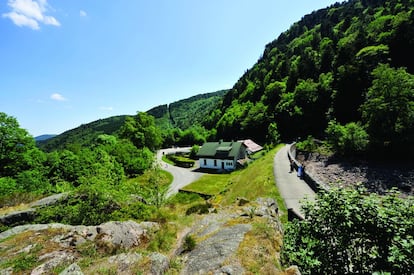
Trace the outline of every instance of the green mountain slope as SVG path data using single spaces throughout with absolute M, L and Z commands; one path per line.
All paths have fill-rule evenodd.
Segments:
M 65 149 L 71 148 L 72 149 L 81 147 L 89 144 L 93 144 L 93 141 L 101 134 L 115 134 L 125 122 L 126 114 L 121 116 L 116 116 L 98 120 L 90 123 L 84 124 L 76 128 L 67 131 L 59 135 L 47 140 L 37 142 L 38 147 L 45 151 L 49 151 Z
M 169 104 L 161 105 L 150 109 L 147 113 L 155 117 L 157 125 L 162 129 L 166 129 L 178 127 L 183 130 L 195 125 L 200 125 L 204 118 L 219 105 L 226 91 L 225 90 L 212 93 L 201 94 Z M 116 135 L 124 123 L 127 115 L 116 116 L 98 120 L 90 123 L 84 124 L 76 128 L 72 129 L 52 138 L 45 140 L 40 140 L 36 143 L 42 150 L 49 151 L 67 149 L 74 149 L 90 145 L 101 134 Z
M 160 105 L 151 109 L 147 112 L 156 118 L 156 123 L 163 129 L 174 127 L 185 130 L 195 125 L 200 125 L 205 122 L 208 115 L 218 107 L 228 90 L 223 90 L 211 93 L 199 94 L 186 99 L 181 100 L 174 102 L 169 105 Z
M 379 72 L 374 77 L 373 72 L 380 64 L 390 64 L 380 69 L 391 76 L 397 67 L 405 67 L 401 74 L 401 78 L 411 79 L 414 72 L 414 1 L 410 0 L 375 1 L 361 0 L 353 0 L 322 9 L 305 16 L 288 30 L 266 46 L 263 54 L 255 65 L 245 73 L 226 95 L 212 127 L 217 129 L 217 134 L 220 138 L 231 139 L 250 137 L 260 141 L 265 141 L 270 123 L 276 123 L 283 140 L 290 140 L 308 135 L 323 136 L 329 121 L 335 120 L 339 123 L 358 122 L 366 129 L 370 130 L 370 115 L 377 115 L 380 109 L 364 115 L 368 105 L 363 103 L 372 103 L 375 97 L 384 99 L 378 106 L 384 106 L 384 117 L 377 121 L 389 121 L 388 125 L 379 124 L 377 128 L 390 128 L 388 136 L 382 136 L 374 131 L 369 132 L 372 142 L 394 145 L 411 139 L 411 149 L 414 137 L 414 101 L 410 84 L 406 85 L 405 95 L 399 94 L 400 90 L 388 97 L 383 90 L 381 96 L 372 96 L 374 79 L 381 77 Z M 392 113 L 393 103 L 404 117 Z M 400 83 L 406 81 L 394 81 Z

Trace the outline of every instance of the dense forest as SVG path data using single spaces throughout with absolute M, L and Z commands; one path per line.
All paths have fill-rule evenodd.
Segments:
M 310 135 L 323 139 L 328 138 L 337 147 L 346 150 L 378 152 L 387 156 L 403 152 L 410 155 L 414 152 L 414 56 L 412 50 L 414 43 L 414 1 L 407 0 L 377 1 L 354 0 L 322 9 L 305 16 L 288 30 L 266 46 L 263 54 L 255 65 L 247 71 L 224 97 L 222 104 L 210 115 L 204 126 L 217 132 L 218 137 L 226 139 L 235 139 L 249 137 L 265 143 L 269 138 L 269 130 L 277 129 L 283 140 L 290 141 L 306 137 Z M 347 145 L 348 136 L 360 136 L 359 141 L 366 139 L 370 142 Z

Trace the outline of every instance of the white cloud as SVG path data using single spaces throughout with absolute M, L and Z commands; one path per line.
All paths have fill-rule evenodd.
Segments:
M 86 17 L 87 15 L 87 14 L 84 10 L 80 10 L 80 14 L 79 12 L 80 16 L 81 17 Z
M 67 99 L 62 95 L 58 93 L 54 93 L 49 97 L 53 100 L 60 101 L 67 101 Z
M 12 20 L 15 25 L 22 27 L 28 27 L 32 29 L 36 30 L 40 29 L 39 23 L 47 25 L 60 26 L 59 22 L 54 16 L 45 15 L 49 9 L 49 4 L 48 6 L 47 0 L 8 0 L 8 5 L 12 10 L 8 13 L 1 14 L 3 18 L 8 18 Z

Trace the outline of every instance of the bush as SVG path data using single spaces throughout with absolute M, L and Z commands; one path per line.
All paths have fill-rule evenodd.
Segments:
M 197 204 L 187 209 L 186 214 L 186 215 L 190 215 L 194 213 L 199 214 L 205 214 L 209 213 L 209 208 L 213 207 L 212 206 L 210 203 L 207 203 L 203 204 Z
M 183 246 L 183 250 L 184 252 L 188 251 L 192 251 L 195 247 L 196 246 L 196 242 L 194 238 L 190 235 L 187 235 L 184 240 Z
M 317 145 L 313 137 L 312 136 L 308 136 L 306 140 L 296 143 L 296 145 L 297 149 L 302 151 L 311 152 L 315 151 L 317 149 Z
M 328 142 L 339 154 L 344 155 L 350 155 L 363 152 L 367 149 L 369 142 L 369 137 L 365 130 L 357 123 L 353 122 L 347 124 L 343 126 L 335 121 L 330 121 L 326 130 Z
M 97 225 L 111 220 L 113 211 L 120 209 L 120 205 L 109 195 L 95 186 L 82 186 L 80 189 L 63 201 L 56 205 L 43 208 L 38 211 L 39 216 L 36 218 L 36 222 L 41 223 L 59 222 L 68 224 L 79 225 Z
M 414 201 L 412 197 L 405 199 L 400 198 L 397 192 L 382 196 L 375 194 L 366 195 L 366 190 L 362 188 L 355 189 L 335 189 L 320 193 L 315 202 L 308 202 L 303 208 L 306 219 L 302 221 L 295 221 L 287 225 L 285 232 L 284 247 L 282 254 L 282 258 L 287 265 L 298 265 L 303 274 L 370 274 L 377 271 L 382 272 L 389 272 L 393 274 L 412 274 L 414 270 Z
M 175 165 L 186 168 L 193 167 L 195 163 L 195 161 L 181 156 L 170 154 L 171 155 L 167 155 L 167 158 L 175 163 Z

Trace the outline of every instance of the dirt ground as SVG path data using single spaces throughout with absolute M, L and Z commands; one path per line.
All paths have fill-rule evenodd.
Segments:
M 394 187 L 398 188 L 403 194 L 410 195 L 414 195 L 414 163 L 388 163 L 372 161 L 363 161 L 328 157 L 317 154 L 306 155 L 298 152 L 297 159 L 304 162 L 305 169 L 321 181 L 330 184 L 341 186 L 345 186 L 354 185 L 361 182 L 369 191 L 383 194 L 388 190 Z

